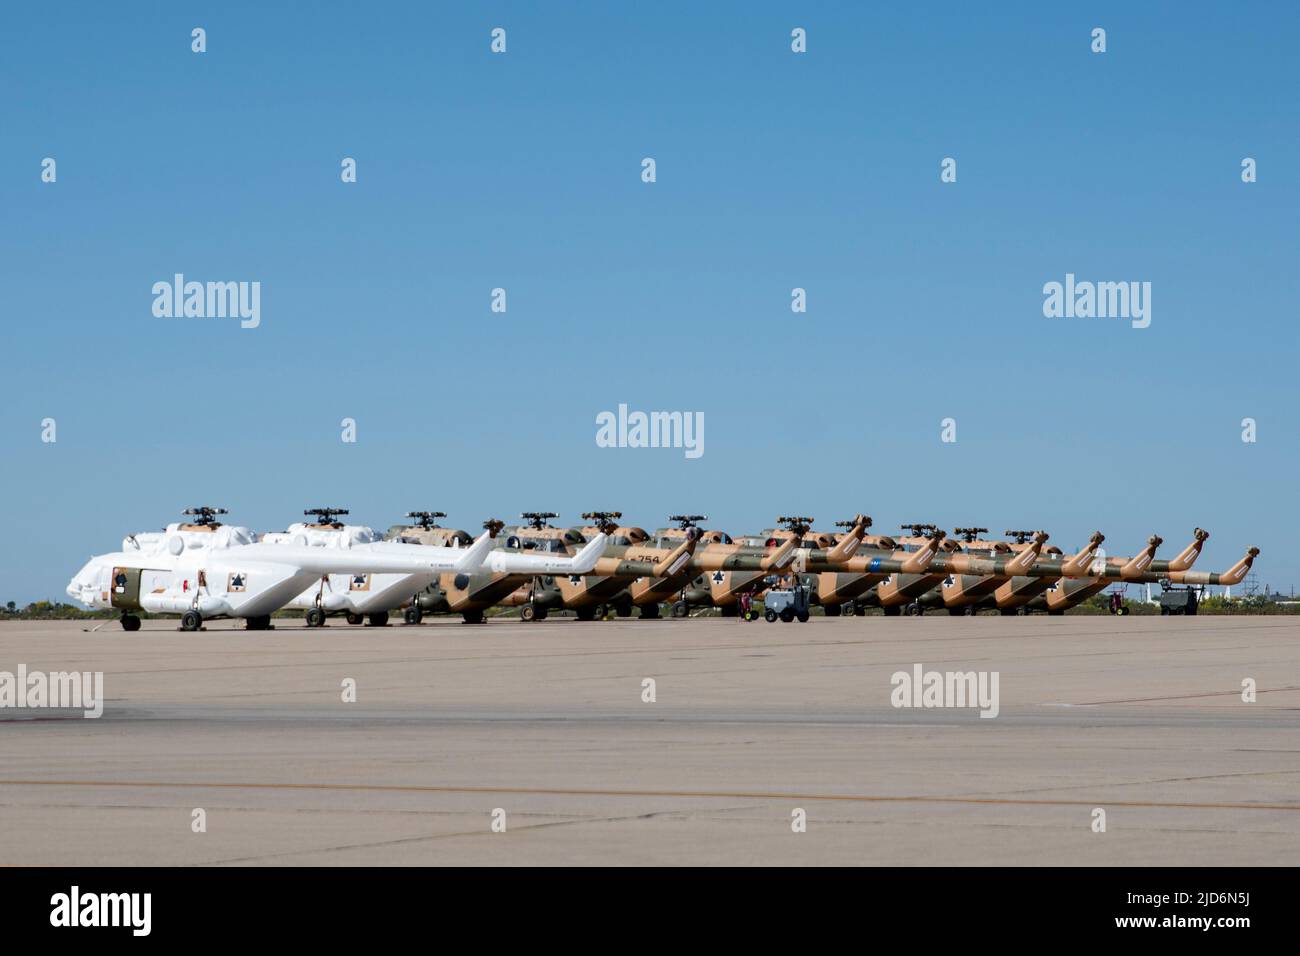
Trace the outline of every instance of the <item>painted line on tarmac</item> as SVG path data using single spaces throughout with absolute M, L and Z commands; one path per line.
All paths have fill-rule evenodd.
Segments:
M 1223 691 L 1178 695 L 1125 699 L 1094 701 L 1084 703 L 1077 706 L 1094 706 L 1106 704 L 1117 704 L 1196 699 L 1219 697 L 1240 697 L 1242 692 L 1238 690 Z M 1299 691 L 1300 686 L 1284 686 L 1286 687 L 1256 689 L 1256 694 Z
M 1098 806 L 1154 809 L 1206 809 L 1300 811 L 1300 804 L 1208 802 L 1182 802 L 959 797 L 908 795 L 817 794 L 785 792 L 741 791 L 633 790 L 570 788 L 485 787 L 418 785 L 335 784 L 320 783 L 120 781 L 62 780 L 0 780 L 0 787 L 14 786 L 113 788 L 196 789 L 236 789 L 294 791 L 459 794 L 497 794 L 531 796 L 621 797 L 695 799 L 729 799 L 831 801 L 869 803 L 928 803 L 978 805 L 1041 806 Z

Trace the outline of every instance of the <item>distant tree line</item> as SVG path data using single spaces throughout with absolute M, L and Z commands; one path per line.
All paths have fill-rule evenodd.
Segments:
M 117 617 L 119 612 L 115 610 L 87 610 L 74 605 L 61 602 L 41 601 L 32 602 L 21 608 L 13 601 L 8 601 L 1 612 L 3 617 L 21 620 L 92 619 Z

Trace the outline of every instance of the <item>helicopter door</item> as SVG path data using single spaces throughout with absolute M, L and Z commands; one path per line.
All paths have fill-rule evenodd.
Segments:
M 116 567 L 112 571 L 110 582 L 110 603 L 113 608 L 134 609 L 139 609 L 140 569 Z

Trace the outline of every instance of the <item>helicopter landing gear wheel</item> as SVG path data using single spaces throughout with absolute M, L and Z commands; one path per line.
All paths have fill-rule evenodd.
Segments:
M 261 615 L 246 619 L 246 630 L 260 631 L 263 630 L 271 630 L 272 628 L 270 615 Z
M 123 630 L 128 631 L 139 631 L 141 624 L 140 618 L 134 615 L 123 614 L 120 621 Z
M 387 611 L 370 614 L 368 618 L 368 626 L 373 627 L 385 627 L 388 625 L 389 615 Z
M 410 625 L 417 625 L 421 623 L 422 619 L 422 611 L 418 605 L 413 604 L 405 609 L 403 616 L 405 624 Z
M 675 618 L 686 618 L 689 614 L 689 606 L 686 601 L 677 601 L 672 606 L 672 616 Z
M 305 614 L 306 627 L 313 628 L 323 627 L 325 623 L 326 617 L 325 612 L 319 607 L 311 607 Z
M 199 631 L 202 626 L 202 618 L 198 611 L 190 610 L 182 614 L 181 623 L 181 630 L 191 632 Z
M 345 619 L 350 626 L 361 626 L 364 622 L 364 616 L 358 613 L 352 612 L 346 612 Z

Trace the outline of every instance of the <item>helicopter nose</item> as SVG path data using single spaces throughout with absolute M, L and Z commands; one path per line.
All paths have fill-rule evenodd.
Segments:
M 90 561 L 71 579 L 66 589 L 66 593 L 73 598 L 87 604 L 91 604 L 97 588 L 97 567 L 94 561 Z
M 83 580 L 79 577 L 74 577 L 69 583 L 66 589 L 66 593 L 73 599 L 89 605 L 93 601 L 95 590 L 93 582 L 88 582 Z

